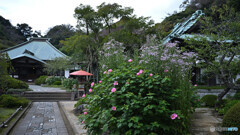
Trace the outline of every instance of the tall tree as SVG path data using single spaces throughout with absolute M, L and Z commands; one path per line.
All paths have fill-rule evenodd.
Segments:
M 89 35 L 89 29 L 91 28 L 89 28 L 91 24 L 90 24 L 94 17 L 95 12 L 93 8 L 89 5 L 85 5 L 81 4 L 76 8 L 75 9 L 74 13 L 75 12 L 74 16 L 77 20 L 78 22 L 78 26 L 81 27 L 85 27 L 87 35 Z
M 222 82 L 226 88 L 218 95 L 218 100 L 221 101 L 224 96 L 232 89 L 236 89 L 240 90 L 240 87 L 235 85 L 233 81 L 238 73 L 240 73 L 240 37 L 240 13 L 235 11 L 234 9 L 225 4 L 220 8 L 216 6 L 211 7 L 211 12 L 210 16 L 205 16 L 201 22 L 202 24 L 202 32 L 204 35 L 203 37 L 199 37 L 187 41 L 191 49 L 195 50 L 198 54 L 198 59 L 199 57 L 200 62 L 199 66 L 207 69 L 209 73 L 219 76 L 220 81 Z
M 23 34 L 26 39 L 33 37 L 42 37 L 41 33 L 42 32 L 38 31 L 33 32 L 32 27 L 31 27 L 27 24 L 25 23 L 21 23 L 23 24 L 17 24 L 17 28 L 16 26 L 17 30 L 18 30 Z
M 106 4 L 105 2 L 101 4 L 102 5 L 97 6 L 98 12 L 97 10 L 98 15 L 102 18 L 103 22 L 108 29 L 109 34 L 111 31 L 112 25 L 114 24 L 114 20 L 117 19 L 131 15 L 133 13 L 133 9 L 129 7 L 122 8 L 122 6 L 116 3 L 110 4 Z
M 60 48 L 64 45 L 60 43 L 61 40 L 65 40 L 65 39 L 70 37 L 74 35 L 75 33 L 75 29 L 69 24 L 63 24 L 61 25 L 57 25 L 52 28 L 50 28 L 45 36 L 45 37 L 50 38 L 51 38 L 50 41 L 56 48 L 60 49 Z

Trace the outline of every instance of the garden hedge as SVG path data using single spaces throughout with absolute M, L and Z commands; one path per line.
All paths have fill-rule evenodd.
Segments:
M 240 102 L 238 102 L 238 103 L 234 105 L 234 106 L 229 109 L 229 110 L 225 115 L 223 119 L 222 126 L 223 127 L 237 127 L 238 129 L 237 133 L 236 131 L 226 132 L 226 134 L 231 135 L 240 135 Z
M 205 106 L 214 107 L 217 101 L 217 96 L 215 95 L 206 95 L 201 98 L 201 102 L 205 103 L 207 105 Z

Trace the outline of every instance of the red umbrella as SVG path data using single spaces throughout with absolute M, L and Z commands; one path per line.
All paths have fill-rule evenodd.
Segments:
M 93 74 L 87 72 L 82 70 L 78 70 L 80 71 L 76 71 L 69 74 L 72 75 L 86 76 L 93 76 Z

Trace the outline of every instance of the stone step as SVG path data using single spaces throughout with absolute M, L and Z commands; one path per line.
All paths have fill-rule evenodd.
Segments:
M 30 100 L 35 101 L 62 101 L 71 100 L 71 94 L 72 96 L 71 92 L 25 92 L 22 96 Z
M 70 94 L 25 94 L 22 96 L 27 97 L 69 97 L 72 95 Z
M 34 101 L 47 101 L 45 102 L 52 101 L 70 101 L 71 99 L 71 97 L 25 97 L 28 99 Z

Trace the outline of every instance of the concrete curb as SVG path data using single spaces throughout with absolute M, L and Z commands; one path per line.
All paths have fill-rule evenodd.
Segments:
M 69 122 L 71 127 L 72 127 L 73 131 L 74 131 L 75 135 L 85 135 L 87 134 L 87 130 L 85 128 L 84 130 L 84 125 L 80 124 L 79 123 L 79 119 L 72 113 L 70 112 L 74 109 L 70 107 L 73 105 L 74 105 L 74 103 L 70 101 L 62 101 L 58 104 L 60 104 L 60 106 L 65 114 L 67 119 L 68 119 Z
M 19 120 L 23 117 L 23 114 L 24 116 L 29 109 L 32 104 L 32 102 L 30 102 L 26 108 L 19 114 L 15 120 L 15 121 L 12 122 L 10 126 L 9 124 L 9 126 L 5 131 L 3 134 L 6 135 L 8 135 L 16 125 Z
M 62 107 L 63 106 L 59 103 L 61 102 L 57 102 L 57 104 L 59 108 L 61 114 L 64 122 L 67 129 L 68 134 L 71 135 L 76 135 L 76 133 L 73 128 L 71 124 L 70 123 L 69 119 L 67 118 L 66 113 Z

